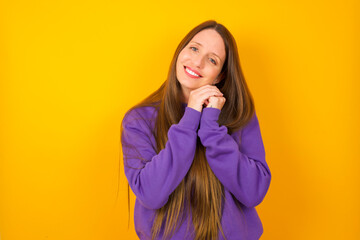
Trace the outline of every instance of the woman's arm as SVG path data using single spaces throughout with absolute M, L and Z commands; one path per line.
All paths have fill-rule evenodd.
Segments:
M 186 107 L 183 117 L 178 124 L 173 124 L 168 131 L 168 140 L 164 148 L 157 154 L 149 136 L 152 135 L 150 127 L 146 124 L 146 121 L 141 119 L 136 109 L 127 114 L 123 120 L 123 132 L 121 138 L 124 160 L 125 175 L 133 192 L 143 205 L 151 209 L 157 209 L 165 205 L 168 200 L 170 194 L 175 190 L 187 173 L 192 163 L 195 154 L 197 135 L 196 131 L 199 125 L 201 113 L 191 108 Z
M 254 207 L 262 201 L 270 185 L 271 175 L 269 168 L 265 160 L 265 152 L 260 131 L 259 122 L 255 113 L 248 125 L 243 128 L 241 132 L 241 142 L 240 146 L 229 133 L 228 135 L 226 126 L 220 126 L 217 122 L 221 110 L 216 108 L 204 108 L 200 122 L 200 127 L 198 134 L 202 143 L 206 148 L 206 155 L 209 165 L 216 176 L 225 187 L 243 204 L 248 207 Z

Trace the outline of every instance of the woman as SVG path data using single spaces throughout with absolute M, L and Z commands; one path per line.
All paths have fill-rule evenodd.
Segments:
M 262 201 L 270 186 L 271 174 L 265 159 L 265 153 L 253 100 L 242 73 L 235 40 L 229 31 L 222 25 L 214 21 L 206 21 L 191 30 L 179 44 L 172 60 L 167 78 L 160 88 L 127 112 L 122 122 L 122 143 L 125 173 L 130 186 L 136 197 L 134 216 L 136 232 L 140 239 L 259 239 L 263 232 L 262 224 L 254 207 Z

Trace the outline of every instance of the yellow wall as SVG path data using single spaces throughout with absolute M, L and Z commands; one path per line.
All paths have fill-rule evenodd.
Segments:
M 359 121 L 359 0 L 325 1 L 314 0 L 290 1 L 285 0 L 265 1 L 177 1 L 173 3 L 144 1 L 9 1 L 0 1 L 0 240 L 137 239 L 133 225 L 133 210 L 135 197 L 131 194 L 130 230 L 127 230 L 127 187 L 122 164 L 118 175 L 120 148 L 119 126 L 125 110 L 156 89 L 165 79 L 172 56 L 178 43 L 192 27 L 208 19 L 215 19 L 227 26 L 237 40 L 242 66 L 256 105 L 268 162 L 273 176 L 268 194 L 257 209 L 264 226 L 263 239 L 360 239 Z M 118 176 L 120 180 L 118 200 L 116 196 Z

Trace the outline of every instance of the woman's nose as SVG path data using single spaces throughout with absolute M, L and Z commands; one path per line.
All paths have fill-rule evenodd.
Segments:
M 203 64 L 203 55 L 202 57 L 199 53 L 198 55 L 194 56 L 193 61 L 194 65 L 199 68 L 202 68 Z

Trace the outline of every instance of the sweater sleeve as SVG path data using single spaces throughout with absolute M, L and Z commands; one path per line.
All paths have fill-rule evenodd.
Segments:
M 224 186 L 243 204 L 248 207 L 254 207 L 260 204 L 268 190 L 271 178 L 271 174 L 268 166 L 265 160 L 265 152 L 258 120 L 255 112 L 252 119 L 245 127 L 234 134 L 241 134 L 241 144 L 238 144 L 233 137 L 228 134 L 226 126 L 219 126 L 217 121 L 220 114 L 221 110 L 214 108 L 204 108 L 200 122 L 200 127 L 198 134 L 202 143 L 206 148 L 206 155 L 208 163 L 215 175 Z
M 184 114 L 178 124 L 173 124 L 169 129 L 167 134 L 168 140 L 164 148 L 157 154 L 155 148 L 156 146 L 152 132 L 146 121 L 139 116 L 135 109 L 126 115 L 122 121 L 123 129 L 121 136 L 121 141 L 124 159 L 124 164 L 125 174 L 132 190 L 140 202 L 146 207 L 150 209 L 157 209 L 165 205 L 168 200 L 170 194 L 175 190 L 187 173 L 191 166 L 196 150 L 197 131 L 199 124 L 201 113 L 192 108 L 186 107 Z

